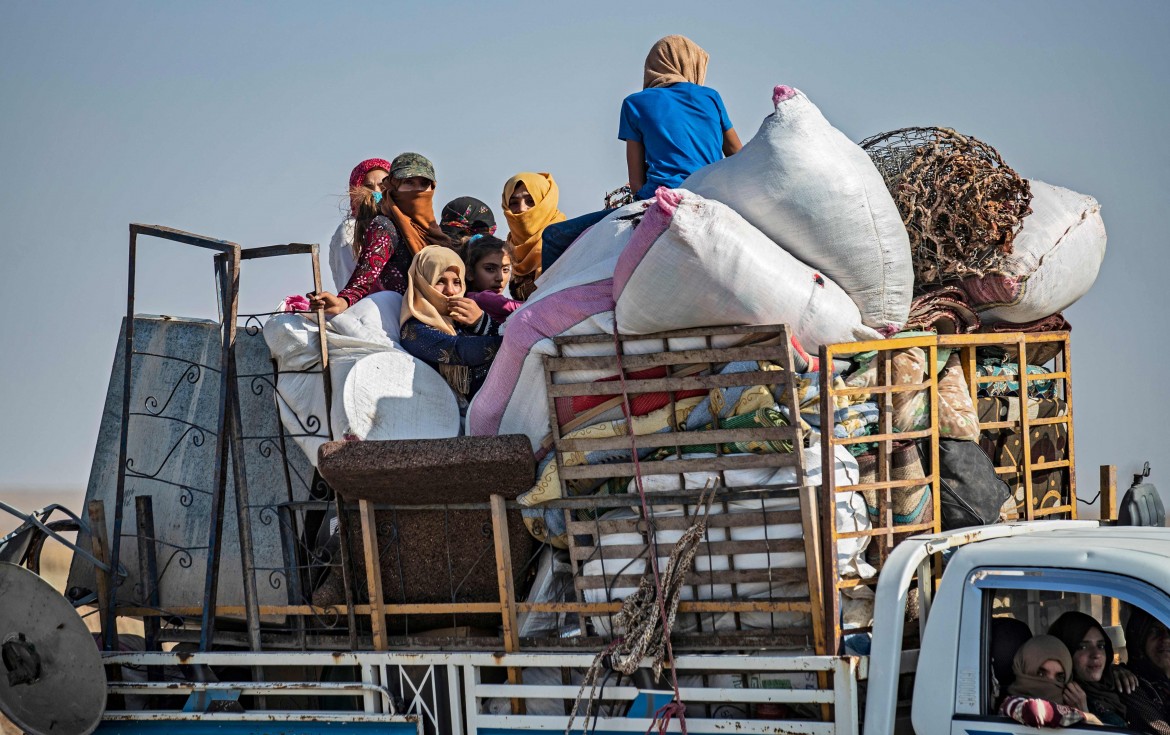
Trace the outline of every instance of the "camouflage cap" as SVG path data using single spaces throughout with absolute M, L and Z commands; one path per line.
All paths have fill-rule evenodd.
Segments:
M 434 182 L 436 181 L 433 165 L 429 159 L 419 153 L 407 152 L 399 155 L 391 161 L 390 176 L 400 180 L 415 177 L 421 177 Z

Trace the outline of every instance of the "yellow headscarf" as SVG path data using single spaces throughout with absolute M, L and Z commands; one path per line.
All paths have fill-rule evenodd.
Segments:
M 512 267 L 514 275 L 520 276 L 539 273 L 541 264 L 542 231 L 549 225 L 566 220 L 566 215 L 559 210 L 559 190 L 552 176 L 547 173 L 522 172 L 509 179 L 503 187 L 502 206 L 509 227 L 508 242 L 512 244 L 514 251 Z M 520 183 L 524 184 L 534 200 L 533 208 L 521 214 L 513 214 L 509 207 L 509 201 L 516 187 Z
M 687 37 L 680 35 L 670 35 L 659 40 L 651 48 L 644 65 L 644 89 L 659 87 L 682 82 L 688 82 L 698 85 L 704 84 L 709 57 L 708 53 Z
M 463 262 L 455 251 L 444 246 L 432 245 L 423 248 L 415 255 L 407 274 L 408 286 L 402 302 L 399 322 L 404 325 L 411 317 L 450 335 L 456 335 L 454 323 L 447 314 L 447 298 L 434 287 L 441 273 L 454 268 L 464 286 L 458 296 L 463 296 L 466 290 L 465 267 Z

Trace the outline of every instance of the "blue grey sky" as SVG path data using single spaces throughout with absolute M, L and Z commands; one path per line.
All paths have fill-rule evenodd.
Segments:
M 87 478 L 124 302 L 128 222 L 163 224 L 256 246 L 290 241 L 327 243 L 340 218 L 348 172 L 358 160 L 416 149 L 436 161 L 439 203 L 464 194 L 478 196 L 496 207 L 503 180 L 519 170 L 553 171 L 569 216 L 599 208 L 603 194 L 625 181 L 623 149 L 616 136 L 620 100 L 640 87 L 642 61 L 651 42 L 671 32 L 689 35 L 712 54 L 707 83 L 720 91 L 741 138 L 748 140 L 771 108 L 771 90 L 778 82 L 800 87 L 851 139 L 909 125 L 947 125 L 992 143 L 1020 173 L 1098 197 L 1110 236 L 1109 252 L 1095 289 L 1066 314 L 1074 326 L 1076 446 L 1082 495 L 1095 493 L 1098 463 L 1117 463 L 1124 478 L 1147 458 L 1170 489 L 1162 428 L 1170 412 L 1163 367 L 1170 362 L 1167 229 L 1170 158 L 1166 81 L 1170 68 L 1170 4 L 1159 2 L 1034 2 L 632 3 L 401 3 L 9 2 L 0 5 L 0 233 L 7 309 L 2 323 L 0 488 L 82 488 Z M 209 261 L 170 244 L 148 243 L 141 264 L 139 311 L 189 316 L 214 314 Z M 287 294 L 309 290 L 306 262 L 246 266 L 242 311 L 266 311 Z

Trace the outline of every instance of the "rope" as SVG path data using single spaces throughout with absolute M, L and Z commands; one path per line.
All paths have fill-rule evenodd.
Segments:
M 687 733 L 684 703 L 681 698 L 670 635 L 677 613 L 684 581 L 693 564 L 699 544 L 704 537 L 710 505 L 715 493 L 708 483 L 699 499 L 701 512 L 674 545 L 664 573 L 659 571 L 657 539 L 643 484 L 622 357 L 622 350 L 615 323 L 613 335 L 624 410 L 627 416 L 635 484 L 639 494 L 643 517 L 647 520 L 650 575 L 643 574 L 636 592 L 626 599 L 612 622 L 626 631 L 597 655 L 587 671 L 573 706 L 565 733 L 570 733 L 586 688 L 590 690 L 584 718 L 587 724 L 593 711 L 598 679 L 603 667 L 631 676 L 646 658 L 652 658 L 652 670 L 656 680 L 660 678 L 665 664 L 669 660 L 673 700 L 656 711 L 650 730 L 656 725 L 659 732 L 666 733 L 673 719 L 678 717 L 683 735 Z

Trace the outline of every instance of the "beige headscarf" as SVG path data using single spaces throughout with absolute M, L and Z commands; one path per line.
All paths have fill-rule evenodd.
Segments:
M 509 228 L 508 241 L 513 247 L 512 268 L 514 277 L 540 273 L 541 268 L 542 234 L 546 226 L 566 220 L 565 214 L 559 210 L 559 188 L 550 173 L 522 172 L 509 179 L 504 186 L 502 196 L 502 206 Z M 524 184 L 534 201 L 534 207 L 521 214 L 512 214 L 508 202 L 519 183 Z
M 682 82 L 688 82 L 698 85 L 704 84 L 709 57 L 708 53 L 687 37 L 680 35 L 670 35 L 659 40 L 652 47 L 645 60 L 643 87 L 645 89 L 664 86 Z
M 1071 656 L 1067 647 L 1058 637 L 1047 635 L 1039 635 L 1028 640 L 1015 655 L 1012 667 L 1015 678 L 1006 691 L 1011 695 L 1043 699 L 1060 704 L 1063 700 L 1064 685 L 1038 674 L 1041 665 L 1050 660 L 1057 660 L 1063 667 L 1067 680 L 1071 680 L 1073 670 Z
M 455 269 L 464 285 L 459 297 L 465 293 L 465 266 L 457 253 L 450 248 L 432 245 L 425 247 L 416 254 L 407 273 L 408 286 L 403 299 L 400 315 L 400 323 L 405 324 L 409 319 L 414 318 L 449 335 L 456 335 L 454 323 L 447 314 L 448 297 L 439 292 L 434 285 L 442 273 L 450 269 Z

